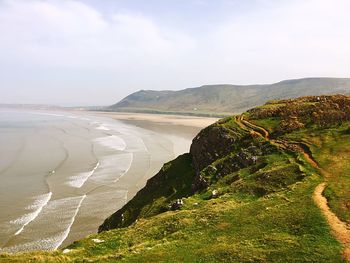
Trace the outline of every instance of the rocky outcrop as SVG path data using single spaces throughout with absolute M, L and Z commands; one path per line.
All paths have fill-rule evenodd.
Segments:
M 212 163 L 216 160 L 222 158 L 227 155 L 234 151 L 241 145 L 235 142 L 242 140 L 242 133 L 236 133 L 232 130 L 221 125 L 216 123 L 204 129 L 194 138 L 190 149 L 190 153 L 193 159 L 193 165 L 197 175 L 206 167 Z
M 176 201 L 169 205 L 170 210 L 174 211 L 179 209 L 183 206 L 184 202 L 183 204 L 183 199 L 177 199 Z
M 199 133 L 193 140 L 190 151 L 192 157 L 194 169 L 196 173 L 196 177 L 191 188 L 195 192 L 207 188 L 212 183 L 212 179 L 218 178 L 238 170 L 244 167 L 255 164 L 258 156 L 262 154 L 262 150 L 252 144 L 253 138 L 251 134 L 239 128 L 232 125 L 226 125 L 231 119 L 227 118 L 206 128 Z M 216 165 L 212 165 L 215 161 Z

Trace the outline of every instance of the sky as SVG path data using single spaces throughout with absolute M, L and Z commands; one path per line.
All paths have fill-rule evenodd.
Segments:
M 0 103 L 53 104 L 67 106 L 106 105 L 113 104 L 129 94 L 142 89 L 162 90 L 166 89 L 177 90 L 209 84 L 253 84 L 272 83 L 287 79 L 310 77 L 350 77 L 350 1 L 344 0 L 160 0 L 0 0 Z

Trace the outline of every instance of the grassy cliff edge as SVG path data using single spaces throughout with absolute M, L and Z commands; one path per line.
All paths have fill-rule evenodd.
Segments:
M 133 262 L 345 262 L 348 258 L 347 231 L 344 235 L 345 239 L 341 239 L 313 197 L 321 184 L 326 187 L 317 193 L 326 198 L 326 205 L 334 216 L 347 227 L 350 222 L 350 194 L 348 190 L 350 183 L 350 97 L 339 95 L 332 96 L 304 97 L 296 99 L 272 101 L 238 116 L 227 117 L 201 131 L 194 139 L 189 154 L 185 154 L 166 164 L 129 203 L 108 218 L 99 228 L 100 233 L 75 242 L 64 250 L 52 252 L 36 252 L 0 256 L 0 262 L 20 262 L 32 260 L 37 262 L 115 262 L 120 261 Z

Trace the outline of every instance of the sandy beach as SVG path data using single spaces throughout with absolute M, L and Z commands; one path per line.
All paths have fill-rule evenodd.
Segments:
M 91 111 L 85 113 L 92 114 L 96 116 L 102 116 L 110 118 L 121 121 L 127 124 L 134 125 L 141 128 L 149 130 L 169 136 L 177 137 L 177 139 L 185 138 L 188 141 L 193 139 L 200 130 L 216 122 L 218 118 L 201 117 L 189 116 L 175 115 L 157 114 L 135 113 L 111 112 Z
M 191 127 L 200 128 L 199 130 L 203 128 L 212 124 L 218 120 L 218 118 L 201 117 L 191 116 L 176 115 L 158 114 L 135 113 L 113 112 L 89 111 L 85 113 L 91 113 L 97 116 L 103 116 L 108 117 L 119 120 L 134 121 L 142 121 L 154 124 L 154 123 L 159 124 L 166 124 L 175 126 L 177 125 Z

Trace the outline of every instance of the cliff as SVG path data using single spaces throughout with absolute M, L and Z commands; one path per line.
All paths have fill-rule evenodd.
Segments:
M 128 204 L 108 218 L 99 228 L 100 233 L 74 243 L 68 247 L 65 253 L 61 251 L 8 256 L 0 256 L 0 261 L 19 261 L 29 259 L 46 262 L 91 261 L 104 262 L 108 261 L 145 262 L 155 261 L 171 262 L 343 262 L 350 257 L 349 251 L 350 197 L 349 189 L 350 183 L 350 96 L 334 95 L 271 101 L 240 115 L 225 118 L 201 131 L 193 140 L 190 151 L 165 165 Z

